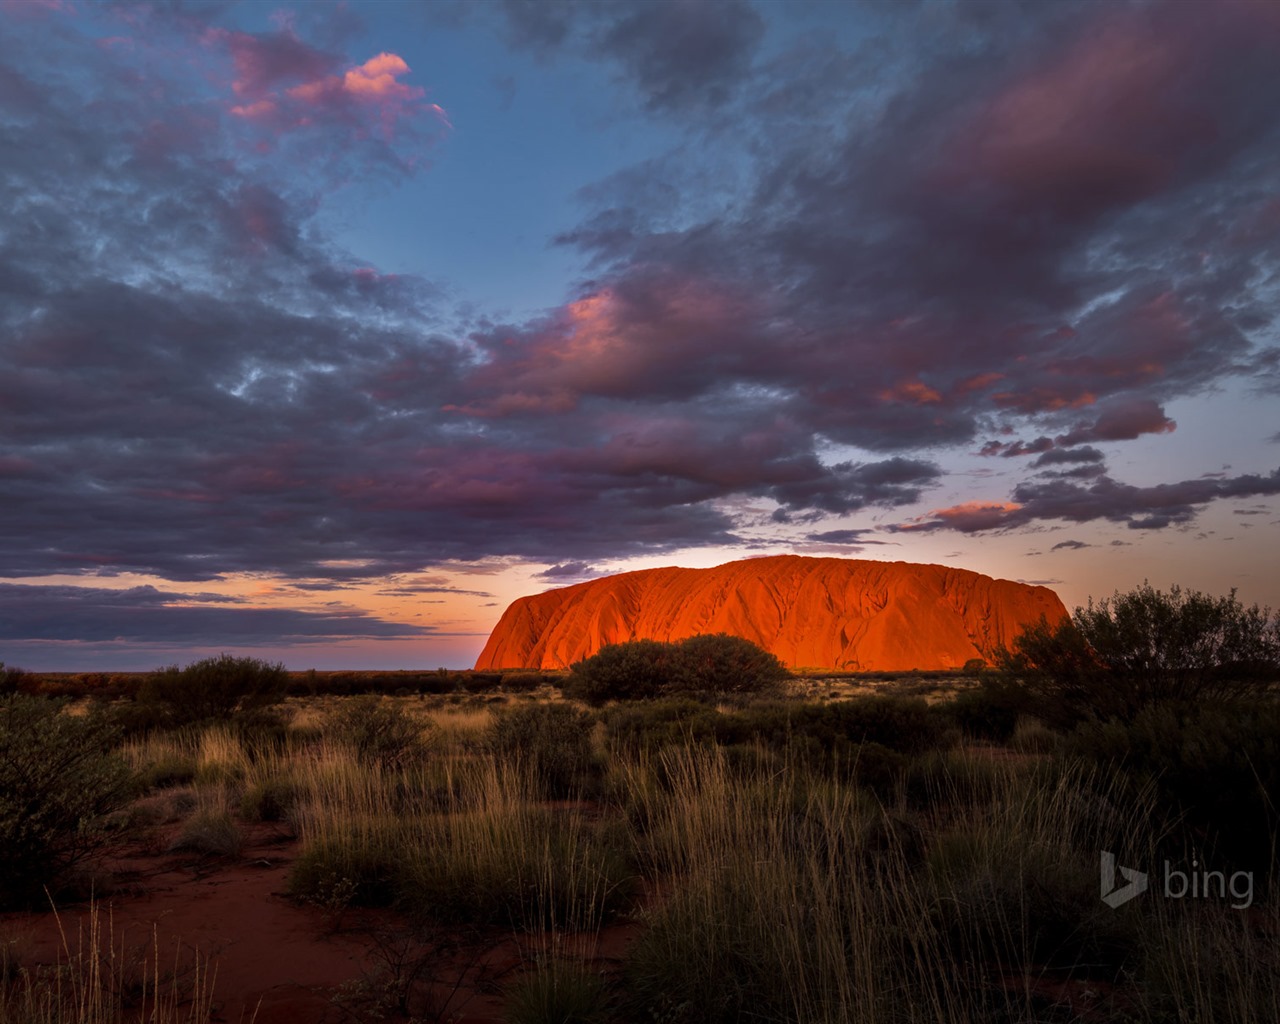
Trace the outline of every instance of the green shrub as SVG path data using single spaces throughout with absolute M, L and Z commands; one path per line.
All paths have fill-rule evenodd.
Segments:
M 122 805 L 130 793 L 131 771 L 111 750 L 116 734 L 99 719 L 72 716 L 63 712 L 63 702 L 22 695 L 0 697 L 0 907 L 12 907 L 41 901 L 43 887 L 54 885 L 67 869 L 99 847 L 105 836 L 101 823 L 105 814 Z
M 1012 650 L 998 652 L 1001 669 L 1024 685 L 1034 714 L 1050 724 L 1069 727 L 1087 719 L 1132 721 L 1143 709 L 1159 703 L 1193 701 L 1223 703 L 1257 696 L 1280 680 L 1280 619 L 1255 605 L 1246 609 L 1234 595 L 1218 598 L 1174 586 L 1167 594 L 1146 585 L 1076 610 L 1071 618 L 1054 625 L 1043 619 L 1014 640 Z
M 598 705 L 610 700 L 642 700 L 684 693 L 716 699 L 775 691 L 789 673 L 776 657 L 745 638 L 723 634 L 693 636 L 677 643 L 643 639 L 605 646 L 592 656 L 574 664 L 564 685 L 565 694 Z
M 607 710 L 604 718 L 607 732 L 611 740 L 623 750 L 633 753 L 643 750 L 653 751 L 674 744 L 715 738 L 718 713 L 703 703 L 686 698 L 667 698 L 653 701 L 621 703 Z
M 554 799 L 578 794 L 595 766 L 591 737 L 595 722 L 592 715 L 568 703 L 538 703 L 505 710 L 499 713 L 494 721 L 492 739 L 495 750 L 501 757 L 516 760 L 526 765 L 544 797 Z
M 407 849 L 402 837 L 393 832 L 388 834 L 335 836 L 306 843 L 291 869 L 288 889 L 292 897 L 335 911 L 349 906 L 390 907 L 400 893 Z
M 958 726 L 965 735 L 972 738 L 1006 743 L 1011 740 L 1016 729 L 1020 715 L 1027 706 L 1026 696 L 1022 688 L 1002 677 L 988 675 L 983 677 L 976 688 L 961 691 L 949 701 L 940 705 L 941 712 Z
M 27 673 L 22 669 L 15 666 L 6 667 L 5 662 L 0 662 L 0 697 L 24 691 L 28 682 Z
M 330 717 L 329 730 L 334 737 L 351 748 L 358 762 L 377 762 L 386 770 L 400 770 L 420 760 L 425 752 L 422 736 L 423 726 L 396 704 L 371 694 L 344 699 L 343 703 Z
M 608 700 L 637 700 L 657 697 L 669 690 L 674 673 L 675 645 L 653 640 L 634 640 L 629 642 L 606 645 L 595 654 L 571 666 L 564 688 L 566 695 L 595 704 L 601 704 Z
M 286 692 L 288 677 L 282 664 L 271 664 L 255 658 L 239 658 L 223 654 L 192 663 L 181 669 L 175 666 L 150 673 L 139 688 L 138 700 L 144 707 L 152 709 L 156 723 L 169 727 L 217 719 L 227 719 L 236 713 L 264 708 L 281 700 Z
M 519 673 L 504 674 L 502 681 L 502 689 L 512 692 L 521 693 L 529 693 L 537 690 L 547 681 L 543 675 L 535 672 Z
M 1280 704 L 1268 703 L 1236 706 L 1168 705 L 1141 710 L 1132 722 L 1085 723 L 1065 743 L 1069 752 L 1153 787 L 1155 806 L 1148 811 L 1167 815 L 1168 841 L 1197 854 L 1202 862 L 1271 873 L 1280 841 Z M 1184 849 L 1173 849 L 1170 854 L 1183 855 Z
M 738 696 L 773 691 L 790 674 L 777 657 L 752 642 L 741 637 L 722 633 L 692 636 L 678 644 L 671 686 L 673 690 L 718 697 Z

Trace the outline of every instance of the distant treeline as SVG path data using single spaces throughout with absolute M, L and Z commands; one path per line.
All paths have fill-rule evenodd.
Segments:
M 505 671 L 441 670 L 363 671 L 324 671 L 312 670 L 288 672 L 287 696 L 355 695 L 369 693 L 398 696 L 421 694 L 484 693 L 497 691 L 530 692 L 545 684 L 559 685 L 565 676 L 564 672 L 519 670 Z M 112 699 L 134 699 L 152 672 L 113 673 L 99 672 L 77 673 L 29 672 L 8 668 L 1 673 L 0 690 L 53 697 Z
M 355 695 L 371 693 L 395 696 L 460 693 L 530 692 L 545 684 L 560 687 L 568 675 L 567 670 L 440 670 L 369 671 L 365 670 L 326 671 L 312 670 L 288 672 L 287 696 Z M 0 691 L 69 698 L 134 699 L 151 672 L 95 672 L 77 673 L 29 672 L 18 669 L 0 669 Z M 799 678 L 874 682 L 910 679 L 933 680 L 973 676 L 979 667 L 968 666 L 964 669 L 854 672 L 812 668 L 796 670 L 793 674 Z

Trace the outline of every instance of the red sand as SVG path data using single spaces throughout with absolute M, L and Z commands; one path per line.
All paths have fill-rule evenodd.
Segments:
M 376 976 L 386 960 L 378 954 L 373 934 L 394 935 L 399 946 L 410 933 L 393 913 L 348 910 L 339 917 L 319 908 L 296 904 L 285 895 L 289 870 L 298 845 L 272 825 L 250 827 L 242 855 L 230 861 L 183 853 L 163 853 L 138 845 L 124 851 L 109 865 L 117 878 L 114 895 L 97 900 L 100 930 L 114 932 L 114 948 L 153 956 L 160 950 L 162 970 L 174 968 L 176 954 L 185 971 L 199 953 L 215 972 L 213 1022 L 275 1024 L 352 1020 L 331 1000 L 338 985 Z M 431 961 L 426 973 L 436 976 L 414 986 L 415 1012 L 431 1002 L 441 1019 L 471 1024 L 501 1021 L 502 989 L 546 940 L 494 930 Z M 8 939 L 17 939 L 21 965 L 56 963 L 63 945 L 59 924 L 74 954 L 79 930 L 89 934 L 89 908 L 82 905 L 53 914 L 0 914 L 0 927 Z M 636 926 L 624 924 L 571 944 L 607 966 L 630 940 Z

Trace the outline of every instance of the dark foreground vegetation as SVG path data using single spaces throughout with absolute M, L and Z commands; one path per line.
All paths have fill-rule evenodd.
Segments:
M 605 650 L 566 676 L 520 673 L 474 689 L 450 673 L 443 693 L 417 684 L 356 696 L 295 695 L 299 677 L 259 662 L 225 657 L 144 677 L 124 695 L 67 705 L 21 675 L 0 700 L 0 902 L 14 909 L 110 890 L 94 855 L 120 836 L 150 827 L 160 805 L 191 849 L 234 863 L 244 828 L 271 819 L 296 836 L 291 895 L 338 918 L 355 907 L 389 908 L 408 952 L 333 995 L 342 1020 L 447 1020 L 455 1009 L 422 979 L 439 977 L 443 949 L 481 948 L 512 932 L 546 940 L 504 987 L 509 1022 L 627 1021 L 980 1022 L 1273 1022 L 1280 1019 L 1280 899 L 1275 858 L 1280 829 L 1280 639 L 1275 618 L 1233 600 L 1146 588 L 1079 610 L 1068 624 L 1032 628 L 957 692 L 932 701 L 904 694 L 801 699 L 766 655 L 731 637 Z M 133 1019 L 143 1008 L 120 995 L 86 1015 L 25 964 L 0 964 L 0 1020 L 47 1022 Z M 1112 907 L 1099 897 L 1103 854 L 1150 877 L 1147 889 Z M 606 962 L 584 954 L 578 938 L 628 928 L 625 955 Z M 155 1018 L 194 1021 L 207 1007 L 188 1001 Z M 76 960 L 59 968 L 66 977 L 87 969 Z

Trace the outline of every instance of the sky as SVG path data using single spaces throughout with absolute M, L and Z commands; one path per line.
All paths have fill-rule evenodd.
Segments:
M 1266 0 L 1158 3 L 698 2 L 166 3 L 0 0 L 0 661 L 42 671 L 143 670 L 227 651 L 306 669 L 468 667 L 511 599 L 613 572 L 783 553 L 937 563 L 1054 587 L 1069 608 L 1151 581 L 1280 606 L 1280 6 Z

